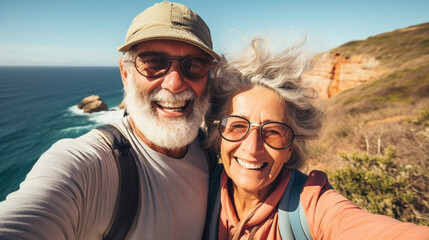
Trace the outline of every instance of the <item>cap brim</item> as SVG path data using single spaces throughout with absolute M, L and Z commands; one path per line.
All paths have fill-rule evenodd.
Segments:
M 199 48 L 207 53 L 211 56 L 218 61 L 220 61 L 221 57 L 210 48 L 203 43 L 196 37 L 192 35 L 188 32 L 177 30 L 174 31 L 170 29 L 168 30 L 159 31 L 154 31 L 151 33 L 147 33 L 147 30 L 144 34 L 144 36 L 138 36 L 138 33 L 133 37 L 135 40 L 130 41 L 122 45 L 117 48 L 118 51 L 123 52 L 130 51 L 131 47 L 139 43 L 151 40 L 172 40 L 185 42 L 193 45 Z

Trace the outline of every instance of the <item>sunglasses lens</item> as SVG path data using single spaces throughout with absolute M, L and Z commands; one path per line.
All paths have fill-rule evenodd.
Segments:
M 143 76 L 151 78 L 155 78 L 163 76 L 168 70 L 170 66 L 172 60 L 176 60 L 181 61 L 181 71 L 185 77 L 191 80 L 195 80 L 200 79 L 206 76 L 209 72 L 211 68 L 211 63 L 209 59 L 202 57 L 173 58 L 163 53 L 159 52 L 145 52 L 138 55 L 136 59 L 135 64 L 136 68 Z
M 189 79 L 200 79 L 208 75 L 209 72 L 211 68 L 211 64 L 209 60 L 205 58 L 195 57 L 190 57 L 183 59 L 182 66 L 182 71 L 185 77 Z
M 168 70 L 169 66 L 170 60 L 168 56 L 162 53 L 150 52 L 139 54 L 136 60 L 136 67 L 137 69 L 143 76 L 148 77 L 154 78 L 162 76 Z

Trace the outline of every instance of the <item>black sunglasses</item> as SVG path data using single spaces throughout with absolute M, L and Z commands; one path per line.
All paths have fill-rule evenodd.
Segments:
M 137 55 L 134 61 L 135 67 L 138 72 L 145 77 L 150 78 L 157 78 L 162 76 L 166 74 L 169 70 L 172 61 L 176 60 L 180 62 L 181 70 L 183 76 L 190 80 L 197 80 L 207 76 L 212 68 L 212 61 L 208 58 L 201 56 L 190 56 L 182 57 L 170 56 L 164 53 L 160 52 L 143 52 Z

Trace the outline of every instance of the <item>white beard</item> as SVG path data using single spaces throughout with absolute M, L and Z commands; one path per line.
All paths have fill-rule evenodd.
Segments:
M 128 74 L 128 86 L 124 99 L 128 113 L 132 118 L 137 127 L 149 141 L 160 147 L 171 150 L 183 148 L 193 141 L 198 134 L 198 130 L 203 120 L 203 117 L 209 106 L 209 98 L 207 92 L 200 97 L 200 99 L 196 99 L 196 94 L 189 89 L 177 94 L 174 94 L 167 90 L 158 87 L 149 93 L 140 91 L 135 83 L 132 74 Z M 168 101 L 170 102 L 187 100 L 193 103 L 191 113 L 186 117 L 170 119 L 166 118 L 158 118 L 153 103 L 155 99 L 158 101 Z

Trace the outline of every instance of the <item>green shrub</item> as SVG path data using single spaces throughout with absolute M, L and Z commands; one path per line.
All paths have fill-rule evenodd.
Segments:
M 429 219 L 423 193 L 416 191 L 416 188 L 412 186 L 412 178 L 416 176 L 415 169 L 409 165 L 405 166 L 393 162 L 392 160 L 395 156 L 395 152 L 393 148 L 388 148 L 387 153 L 383 156 L 375 156 L 367 154 L 362 154 L 340 155 L 346 162 L 346 167 L 328 173 L 329 178 L 334 189 L 361 207 L 373 213 L 386 215 L 402 221 L 412 222 L 423 225 L 429 225 Z
M 426 109 L 422 111 L 417 119 L 412 120 L 411 118 L 410 120 L 408 121 L 417 125 L 429 126 L 429 109 Z

